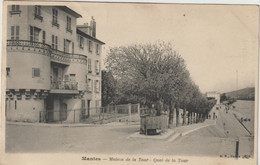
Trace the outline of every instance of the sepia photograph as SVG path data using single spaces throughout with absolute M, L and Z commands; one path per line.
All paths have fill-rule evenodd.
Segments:
M 139 164 L 190 164 L 201 163 L 232 164 L 242 162 L 246 164 L 257 164 L 258 124 L 258 64 L 259 6 L 246 4 L 198 4 L 164 3 L 76 2 L 4 1 L 3 8 L 1 94 L 1 142 L 3 159 L 0 164 L 34 164 L 36 160 L 41 164 L 54 163 L 53 157 L 57 156 L 56 164 L 64 164 L 75 159 L 80 164 L 124 164 L 128 163 Z

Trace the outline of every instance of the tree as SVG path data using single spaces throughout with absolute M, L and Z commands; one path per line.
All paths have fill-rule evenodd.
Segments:
M 157 111 L 157 115 L 161 115 L 161 111 L 169 107 L 169 125 L 173 124 L 174 109 L 176 109 L 176 120 L 178 120 L 179 107 L 189 111 L 189 116 L 193 111 L 201 114 L 206 113 L 206 109 L 207 101 L 193 81 L 191 80 L 189 72 L 186 68 L 185 61 L 173 48 L 172 43 L 158 42 L 153 44 L 138 44 L 111 48 L 107 56 L 106 65 L 107 63 L 107 68 L 113 75 L 117 82 L 118 95 L 121 101 L 137 101 L 150 108 L 154 104 Z
M 182 84 L 182 78 L 185 72 L 187 72 L 185 67 L 184 60 L 173 49 L 172 45 L 169 43 L 162 42 L 158 42 L 154 44 L 145 44 L 133 45 L 125 47 L 119 47 L 111 48 L 107 58 L 107 67 L 113 74 L 118 81 L 118 87 L 124 94 L 128 95 L 132 94 L 138 97 L 143 103 L 149 107 L 154 103 L 159 115 L 164 103 L 170 97 L 176 97 L 176 92 Z
M 102 84 L 101 88 L 102 96 L 102 106 L 105 106 L 111 103 L 116 101 L 116 91 L 117 91 L 116 87 L 117 83 L 113 76 L 111 72 L 103 70 L 102 71 Z

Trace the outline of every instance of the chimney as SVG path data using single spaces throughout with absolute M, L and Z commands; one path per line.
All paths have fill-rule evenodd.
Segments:
M 91 31 L 91 35 L 92 37 L 96 37 L 96 22 L 93 16 L 91 18 L 90 25 Z

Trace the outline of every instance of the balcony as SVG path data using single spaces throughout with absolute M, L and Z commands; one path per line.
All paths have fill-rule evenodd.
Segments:
M 19 15 L 20 17 L 21 11 L 22 10 L 11 10 L 13 11 L 9 11 L 9 12 L 11 16 L 14 15 Z
M 36 13 L 34 13 L 34 19 L 38 19 L 42 22 L 43 21 L 43 17 L 40 15 Z
M 68 53 L 61 51 L 53 49 L 52 49 L 50 45 L 39 42 L 32 41 L 26 40 L 7 40 L 7 50 L 20 51 L 29 51 L 42 54 L 49 56 L 50 56 L 51 61 L 63 64 L 68 65 L 72 62 L 81 63 L 87 65 L 87 56 L 86 56 L 79 54 L 74 54 Z
M 72 81 L 56 81 L 51 83 L 51 89 L 50 93 L 68 94 L 77 94 L 79 93 L 78 88 L 78 82 Z
M 57 50 L 54 50 L 53 48 L 51 55 L 51 61 L 64 64 L 68 65 L 70 64 L 71 56 L 70 54 Z
M 22 50 L 31 51 L 35 51 L 47 54 L 47 55 L 51 54 L 51 49 L 49 45 L 39 42 L 32 41 L 26 40 L 7 40 L 7 48 L 13 50 Z

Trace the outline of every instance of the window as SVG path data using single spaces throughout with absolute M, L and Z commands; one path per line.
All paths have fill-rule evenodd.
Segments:
M 89 79 L 87 81 L 87 89 L 90 93 L 92 90 L 92 81 L 93 80 Z
M 44 30 L 42 33 L 42 42 L 45 43 L 46 41 L 46 34 Z
M 74 42 L 72 42 L 72 54 L 74 54 Z
M 35 14 L 34 12 L 35 19 L 38 19 L 42 21 L 43 19 L 43 17 L 41 15 L 41 6 L 37 6 L 36 4 L 35 9 Z
M 95 80 L 94 89 L 95 87 L 95 92 L 98 93 L 99 93 L 100 87 L 99 80 Z
M 69 75 L 70 81 L 74 81 L 75 83 L 76 79 L 76 74 L 71 74 Z
M 66 80 L 64 81 L 69 81 L 69 75 L 65 75 L 64 79 Z
M 19 5 L 12 5 L 11 8 L 10 14 L 12 15 L 19 14 L 19 16 L 21 12 L 20 7 Z
M 56 36 L 52 35 L 52 47 L 54 50 L 55 46 L 55 37 Z
M 7 67 L 6 70 L 6 76 L 9 77 L 10 75 L 10 67 Z
M 100 67 L 99 69 L 100 65 L 98 60 L 96 60 L 95 63 L 95 69 L 96 73 L 99 73 L 100 71 Z
M 88 72 L 91 73 L 92 72 L 91 59 L 88 59 Z
M 66 30 L 71 33 L 72 33 L 71 26 L 71 18 L 67 16 L 67 25 Z
M 19 40 L 19 28 L 20 30 L 19 26 L 11 26 L 11 40 Z
M 30 26 L 30 41 L 33 41 L 38 42 L 39 40 L 39 36 L 41 29 L 40 29 L 36 27 Z
M 93 44 L 92 46 L 92 41 L 89 41 L 89 52 L 92 52 L 92 48 Z
M 40 16 L 41 14 L 41 6 L 37 6 L 36 4 L 35 9 L 35 14 Z
M 85 77 L 85 81 L 88 85 L 88 76 L 86 75 Z
M 100 107 L 100 104 L 99 106 L 100 101 L 98 100 L 95 101 L 96 107 Z
M 57 50 L 58 48 L 58 37 L 53 35 L 52 36 L 52 48 Z
M 55 9 L 53 9 L 52 12 L 53 13 L 52 18 L 52 25 L 59 27 L 58 20 L 58 11 Z
M 58 38 L 59 37 L 55 36 L 55 48 L 57 51 L 58 47 Z
M 64 40 L 64 52 L 69 53 L 69 49 L 70 43 L 72 41 L 65 39 Z
M 12 5 L 12 11 L 20 11 L 20 6 L 18 5 Z
M 35 77 L 40 77 L 40 68 L 32 68 L 32 75 L 33 79 Z
M 79 47 L 83 49 L 84 47 L 84 38 L 83 37 L 79 35 Z
M 98 44 L 96 44 L 96 54 L 99 55 L 100 53 L 100 45 Z

